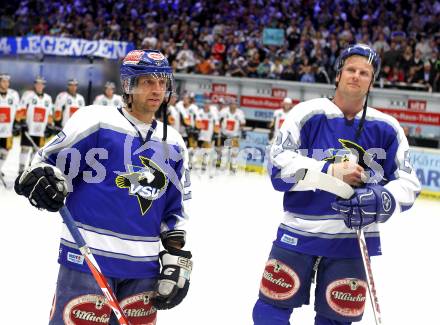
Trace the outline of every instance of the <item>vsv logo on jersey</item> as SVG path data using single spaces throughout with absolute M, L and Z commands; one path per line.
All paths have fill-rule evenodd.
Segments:
M 364 169 L 363 178 L 364 183 L 378 183 L 386 179 L 384 177 L 384 171 L 382 165 L 377 161 L 386 159 L 386 151 L 381 148 L 370 148 L 366 151 L 363 147 L 356 143 L 348 140 L 338 139 L 343 148 L 339 149 L 331 148 L 326 151 L 327 157 L 323 160 L 335 163 L 349 161 L 359 164 Z
M 115 178 L 116 185 L 120 188 L 127 188 L 129 195 L 136 196 L 143 216 L 150 208 L 153 201 L 159 198 L 163 191 L 165 191 L 167 183 L 167 179 L 164 173 L 159 166 L 149 159 L 140 155 L 139 158 L 143 166 L 128 165 L 127 167 L 128 173 L 120 175 Z
M 348 161 L 353 159 L 357 163 L 365 169 L 369 169 L 373 158 L 371 154 L 370 154 L 361 146 L 354 142 L 348 140 L 342 139 L 338 139 L 339 143 L 342 145 L 343 149 L 329 149 L 329 157 L 324 160 L 334 162 L 341 162 Z

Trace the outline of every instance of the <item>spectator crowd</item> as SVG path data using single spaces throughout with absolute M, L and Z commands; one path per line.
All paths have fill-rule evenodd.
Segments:
M 360 42 L 372 46 L 382 57 L 380 80 L 381 85 L 414 84 L 430 91 L 440 91 L 440 1 L 358 0 L 335 1 L 325 0 L 298 0 L 206 1 L 164 0 L 160 1 L 66 0 L 45 1 L 39 0 L 26 0 L 5 5 L 0 10 L 0 36 L 49 35 L 93 40 L 104 39 L 133 42 L 136 48 L 159 49 L 169 58 L 176 72 L 206 74 L 224 76 L 278 79 L 307 82 L 333 83 L 335 75 L 335 61 L 341 50 L 351 43 Z M 266 44 L 263 35 L 265 28 L 282 29 L 285 41 L 279 46 Z

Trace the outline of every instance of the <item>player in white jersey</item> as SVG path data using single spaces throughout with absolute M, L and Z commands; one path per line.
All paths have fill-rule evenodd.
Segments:
M 186 111 L 176 106 L 177 99 L 177 95 L 173 94 L 170 100 L 170 102 L 168 106 L 168 124 L 173 127 L 173 128 L 179 132 L 180 132 L 181 128 L 182 128 L 182 124 L 189 123 L 189 116 Z
M 84 98 L 81 94 L 77 93 L 78 85 L 78 81 L 74 78 L 68 80 L 67 91 L 64 91 L 58 94 L 55 101 L 55 110 L 54 121 L 57 126 L 64 126 L 72 115 L 79 109 L 85 106 L 85 102 Z
M 25 103 L 29 97 L 33 96 L 35 92 L 34 93 L 34 88 L 32 85 L 31 89 L 28 89 L 24 90 L 20 98 L 20 99 L 17 112 L 17 117 L 19 121 L 23 121 L 25 119 L 26 111 L 22 103 Z
M 271 137 L 270 135 L 271 143 L 277 137 L 280 129 L 283 123 L 286 118 L 287 113 L 291 110 L 292 106 L 292 101 L 289 97 L 285 97 L 282 103 L 282 108 L 280 109 L 275 110 L 274 113 L 273 117 L 269 125 L 269 129 L 271 130 Z
M 196 124 L 199 130 L 198 139 L 198 147 L 197 151 L 195 155 L 195 167 L 206 171 L 207 166 L 211 166 L 211 164 L 214 160 L 215 152 L 213 144 L 214 138 L 214 133 L 219 133 L 219 121 L 217 116 L 212 110 L 212 104 L 208 101 L 204 103 L 204 108 L 198 114 L 196 118 Z
M 16 123 L 17 117 L 17 110 L 19 105 L 17 92 L 9 88 L 10 82 L 10 76 L 4 73 L 0 73 L 0 177 L 2 180 L 4 183 L 3 177 L 2 167 L 8 155 L 8 153 L 12 146 L 13 135 L 13 131 L 14 123 Z M 2 184 L 6 186 L 5 183 Z
M 221 112 L 229 107 L 225 99 L 226 98 L 220 97 L 218 100 L 218 106 L 217 110 L 219 113 L 219 117 Z
M 21 123 L 22 127 L 21 132 L 21 151 L 19 159 L 19 173 L 23 172 L 28 162 L 29 154 L 33 155 L 40 148 L 45 144 L 45 132 L 48 124 L 53 124 L 53 105 L 51 96 L 45 93 L 44 92 L 46 81 L 43 77 L 37 76 L 34 81 L 34 92 L 25 96 L 24 100 L 21 101 L 20 106 L 23 113 Z
M 180 120 L 184 122 L 180 124 L 180 132 L 184 140 L 187 145 L 189 153 L 189 160 L 190 168 L 192 168 L 192 164 L 193 160 L 194 152 L 197 147 L 197 143 L 198 131 L 196 124 L 196 118 L 198 114 L 199 110 L 198 106 L 192 102 L 191 96 L 188 94 L 184 94 L 182 100 L 177 103 L 176 106 L 177 111 L 180 112 L 182 119 Z
M 93 103 L 95 105 L 111 106 L 122 107 L 123 103 L 122 97 L 120 95 L 114 94 L 115 89 L 115 85 L 114 83 L 109 81 L 105 83 L 104 90 L 104 94 L 97 95 Z
M 221 159 L 220 168 L 223 169 L 227 168 L 228 161 L 230 163 L 230 167 L 233 173 L 237 170 L 237 160 L 239 148 L 239 141 L 242 134 L 242 130 L 246 123 L 244 112 L 238 108 L 237 100 L 231 98 L 229 106 L 220 111 L 220 125 L 221 139 L 220 145 L 223 146 L 221 154 Z
M 177 111 L 181 114 L 181 121 L 184 121 L 180 125 L 180 129 L 179 131 L 184 139 L 188 146 L 189 147 L 197 145 L 193 142 L 197 142 L 197 138 L 190 136 L 194 132 L 195 126 L 195 120 L 199 109 L 196 104 L 191 103 L 191 99 L 188 94 L 184 94 L 182 100 L 176 103 L 176 107 Z M 189 143 L 191 140 L 191 144 Z
M 199 111 L 199 112 L 196 118 L 196 124 L 200 130 L 198 136 L 199 147 L 208 148 L 212 148 L 212 143 L 214 132 L 219 133 L 219 120 L 217 115 L 212 110 L 212 106 L 210 102 L 205 102 L 203 110 Z
M 9 89 L 8 87 L 9 91 L 15 99 L 15 100 L 18 104 L 20 101 L 20 96 L 18 92 L 17 90 L 16 92 L 16 90 L 9 87 Z
M 16 181 L 15 189 L 18 194 L 26 196 L 33 206 L 51 211 L 57 211 L 65 204 L 95 257 L 100 268 L 110 284 L 129 324 L 156 325 L 156 309 L 171 309 L 180 303 L 187 294 L 192 266 L 191 253 L 183 250 L 186 234 L 185 229 L 187 217 L 184 204 L 192 196 L 189 187 L 188 154 L 182 138 L 177 131 L 154 118 L 156 112 L 160 110 L 165 116 L 167 104 L 174 89 L 174 78 L 168 61 L 158 50 L 135 50 L 128 53 L 121 65 L 120 71 L 124 102 L 124 107 L 87 106 L 75 113 L 60 133 L 40 151 L 29 168 Z M 98 323 L 117 324 L 104 295 L 97 285 L 67 228 L 63 226 L 59 258 L 60 266 L 50 325 L 75 324 L 92 325 Z M 74 152 L 76 156 L 61 164 L 56 164 L 60 157 L 65 157 L 65 152 Z M 67 182 L 70 192 L 67 197 Z
M 213 116 L 219 120 L 220 120 L 220 116 L 218 106 L 216 104 L 212 103 L 210 105 L 210 111 L 213 115 Z
M 347 325 L 361 321 L 370 288 L 376 316 L 378 312 L 375 287 L 369 287 L 358 240 L 359 230 L 365 233 L 365 242 L 370 256 L 381 255 L 379 224 L 385 222 L 391 217 L 411 207 L 420 191 L 420 184 L 408 158 L 409 145 L 403 131 L 396 119 L 367 106 L 368 94 L 380 70 L 380 58 L 372 48 L 363 44 L 355 44 L 342 51 L 337 62 L 336 89 L 334 99 L 318 98 L 299 103 L 288 115 L 270 151 L 268 169 L 274 189 L 284 193 L 282 220 L 266 264 L 260 286 L 259 298 L 253 310 L 254 325 L 285 325 L 289 323 L 293 309 L 309 303 L 311 283 L 315 281 L 315 325 Z M 318 184 L 323 183 L 322 178 L 330 175 L 334 177 L 329 185 L 338 190 L 337 180 L 353 187 L 354 194 L 346 200 L 320 189 L 326 188 L 307 181 L 309 172 L 317 176 Z

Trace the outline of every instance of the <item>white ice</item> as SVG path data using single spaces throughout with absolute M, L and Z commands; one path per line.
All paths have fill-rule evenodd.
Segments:
M 281 218 L 282 210 L 282 194 L 273 190 L 267 177 L 254 174 L 236 176 L 224 175 L 213 178 L 192 176 L 193 197 L 189 211 L 191 217 L 188 232 L 188 248 L 192 249 L 194 264 L 190 290 L 186 299 L 175 309 L 158 312 L 158 325 L 197 324 L 224 325 L 252 325 L 252 309 L 255 302 L 264 265 Z M 438 251 L 440 247 L 440 202 L 418 199 L 411 210 L 393 218 L 381 226 L 383 256 L 373 258 L 372 266 L 382 312 L 383 324 L 392 325 L 438 324 L 440 282 L 438 278 Z M 58 271 L 57 258 L 61 219 L 58 214 L 39 211 L 30 205 L 24 197 L 17 196 L 13 190 L 6 190 L 0 186 L 1 226 L 0 230 L 1 256 L 1 273 L 0 300 L 2 324 L 47 324 Z M 295 311 L 291 318 L 291 324 L 313 324 L 313 297 L 311 304 Z M 12 182 L 17 173 L 18 147 L 16 142 L 4 169 L 8 181 Z M 369 300 L 362 320 L 359 324 L 375 324 Z

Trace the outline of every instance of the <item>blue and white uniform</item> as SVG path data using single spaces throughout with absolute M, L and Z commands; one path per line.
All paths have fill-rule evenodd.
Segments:
M 354 120 L 347 120 L 339 108 L 325 97 L 307 101 L 297 105 L 288 115 L 280 130 L 280 134 L 271 148 L 270 155 L 271 168 L 270 173 L 273 186 L 277 190 L 285 192 L 283 201 L 284 217 L 279 227 L 275 245 L 306 254 L 339 258 L 361 257 L 355 231 L 346 227 L 342 218 L 331 208 L 331 204 L 336 199 L 335 195 L 322 191 L 295 191 L 294 177 L 299 170 L 307 168 L 326 173 L 330 163 L 338 156 L 350 155 L 350 148 L 361 148 L 370 153 L 378 155 L 369 164 L 374 171 L 382 168 L 384 179 L 377 179 L 382 184 L 386 183 L 385 188 L 392 193 L 397 203 L 396 214 L 411 207 L 420 190 L 420 184 L 414 171 L 409 164 L 408 142 L 397 120 L 368 106 L 365 124 L 359 140 L 354 138 L 363 111 L 357 114 Z M 378 224 L 374 223 L 364 229 L 370 255 L 381 255 Z
M 163 133 L 163 123 L 154 121 L 150 126 L 137 120 L 121 108 L 91 105 L 82 109 L 72 116 L 62 131 L 38 153 L 33 163 L 40 161 L 55 165 L 65 173 L 73 188 L 67 197 L 66 204 L 97 261 L 102 271 L 106 276 L 116 278 L 156 278 L 159 272 L 160 235 L 170 231 L 184 232 L 185 223 L 187 218 L 184 207 L 184 201 L 190 198 L 187 164 L 187 151 L 181 136 L 172 128 L 168 126 L 166 143 L 162 141 Z M 69 268 L 85 272 L 90 272 L 65 225 L 61 237 L 59 263 Z
M 311 281 L 316 277 L 315 300 L 315 325 L 348 324 L 361 320 L 367 298 L 367 284 L 356 232 L 344 224 L 344 217 L 331 208 L 336 199 L 335 195 L 317 189 L 312 186 L 299 188 L 297 179 L 301 179 L 305 169 L 328 173 L 330 164 L 348 160 L 357 162 L 369 175 L 369 182 L 374 181 L 387 189 L 396 201 L 395 214 L 411 207 L 420 190 L 420 185 L 414 171 L 409 164 L 408 144 L 401 127 L 394 118 L 369 107 L 366 112 L 366 119 L 359 137 L 355 137 L 362 117 L 362 110 L 351 120 L 346 119 L 342 111 L 329 99 L 319 98 L 301 103 L 289 112 L 270 150 L 269 171 L 274 189 L 284 192 L 284 215 L 267 261 L 260 286 L 260 294 L 253 311 L 254 325 L 288 325 L 292 310 L 310 302 Z M 381 254 L 378 223 L 363 227 L 370 256 Z

